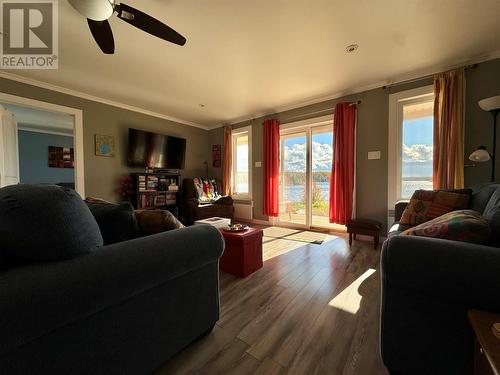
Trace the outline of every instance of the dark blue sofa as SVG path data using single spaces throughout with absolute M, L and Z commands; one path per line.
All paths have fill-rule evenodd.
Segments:
M 209 226 L 194 226 L 130 240 L 102 247 L 90 253 L 68 260 L 21 265 L 0 271 L 0 375 L 21 374 L 62 374 L 66 375 L 89 374 L 150 374 L 170 357 L 196 339 L 211 330 L 219 316 L 218 261 L 224 247 L 222 236 L 217 229 Z
M 477 309 L 500 313 L 500 250 L 497 246 L 500 222 L 500 185 L 487 185 L 473 189 L 470 208 L 479 212 L 490 221 L 493 245 L 488 246 L 438 239 L 398 235 L 403 229 L 396 223 L 383 246 L 381 260 L 382 285 L 380 346 L 383 362 L 392 374 L 454 374 L 472 374 L 473 364 L 473 335 L 465 313 L 470 309 Z M 396 220 L 399 220 L 404 204 L 396 206 Z

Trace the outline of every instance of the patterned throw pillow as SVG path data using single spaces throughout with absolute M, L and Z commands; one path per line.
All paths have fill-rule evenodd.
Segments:
M 194 178 L 193 181 L 195 189 L 196 194 L 196 198 L 202 203 L 209 203 L 218 200 L 221 196 L 219 192 L 217 183 L 215 179 Z
M 139 209 L 134 211 L 139 224 L 141 235 L 150 235 L 170 230 L 183 228 L 184 226 L 171 212 L 164 210 L 143 210 Z
M 470 197 L 471 195 L 467 193 L 448 191 L 442 191 L 416 190 L 404 212 L 400 221 L 400 225 L 417 225 L 433 219 L 451 211 L 460 210 L 468 208 Z
M 445 239 L 480 244 L 487 244 L 490 236 L 490 229 L 488 221 L 481 216 L 479 212 L 471 210 L 460 210 L 447 213 L 439 217 L 409 229 L 401 233 L 401 235 L 408 235 L 428 237 Z

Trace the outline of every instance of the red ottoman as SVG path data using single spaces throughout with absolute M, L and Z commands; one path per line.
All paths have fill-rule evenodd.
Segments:
M 263 266 L 262 247 L 262 243 L 263 231 L 260 229 L 250 228 L 243 232 L 229 232 L 221 229 L 226 245 L 224 252 L 220 260 L 220 271 L 226 272 L 237 276 L 243 278 L 251 274 Z

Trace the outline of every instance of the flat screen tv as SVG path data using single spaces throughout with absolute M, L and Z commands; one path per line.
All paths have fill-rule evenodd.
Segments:
M 185 162 L 186 139 L 129 128 L 129 148 L 128 163 L 130 166 L 143 167 L 147 167 L 155 169 L 183 169 Z

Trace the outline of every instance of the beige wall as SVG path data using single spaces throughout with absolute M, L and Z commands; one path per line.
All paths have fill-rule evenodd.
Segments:
M 209 174 L 221 179 L 221 168 L 211 168 L 211 145 L 216 144 L 223 144 L 223 132 L 221 127 L 208 132 L 204 130 L 52 91 L 0 78 L 0 92 L 16 95 L 62 105 L 82 109 L 84 114 L 85 182 L 87 195 L 92 195 L 111 200 L 119 199 L 114 191 L 118 183 L 118 179 L 135 170 L 126 166 L 126 143 L 128 127 L 135 127 L 187 138 L 186 168 L 183 172 L 183 178 L 206 174 L 203 163 L 206 159 L 210 163 Z M 388 97 L 391 93 L 431 84 L 432 79 L 424 79 L 410 84 L 400 85 L 385 89 L 381 88 L 264 117 L 234 125 L 235 128 L 252 124 L 253 154 L 253 161 L 263 161 L 262 122 L 267 118 L 276 118 L 285 123 L 332 113 L 332 109 L 337 102 L 361 100 L 358 110 L 357 137 L 357 167 L 356 206 L 357 216 L 375 219 L 385 223 L 386 219 L 387 193 L 387 177 Z M 500 58 L 480 64 L 474 69 L 466 70 L 466 122 L 465 151 L 466 157 L 479 145 L 484 144 L 491 150 L 492 127 L 490 115 L 478 108 L 477 101 L 486 97 L 500 94 Z M 113 158 L 98 157 L 94 155 L 94 137 L 96 133 L 116 136 L 117 145 L 117 156 Z M 253 178 L 254 218 L 264 220 L 268 218 L 262 214 L 262 189 L 263 185 L 262 168 L 253 167 Z M 465 167 L 466 186 L 489 181 L 491 163 L 483 163 L 473 167 Z M 381 160 L 367 160 L 367 151 L 381 151 Z M 500 177 L 500 163 L 497 173 Z
M 432 84 L 432 78 L 426 78 L 410 84 L 399 85 L 388 88 L 381 88 L 280 113 L 233 125 L 234 129 L 252 124 L 253 140 L 253 162 L 263 160 L 262 124 L 265 119 L 277 118 L 282 124 L 320 116 L 330 113 L 337 102 L 361 100 L 358 110 L 357 133 L 356 202 L 356 216 L 378 220 L 385 224 L 387 219 L 388 149 L 388 99 L 390 94 L 401 91 Z M 470 165 L 467 159 L 469 154 L 479 145 L 484 144 L 491 150 L 492 126 L 492 116 L 478 108 L 477 101 L 483 98 L 500 94 L 500 59 L 479 64 L 475 69 L 466 69 L 466 120 L 465 149 L 466 165 Z M 262 212 L 262 193 L 263 187 L 262 168 L 253 168 L 253 184 L 254 218 L 262 220 L 268 219 Z M 466 186 L 489 181 L 491 163 L 483 163 L 472 167 L 466 166 L 465 173 Z M 210 130 L 210 140 L 214 143 L 222 143 L 222 133 L 220 129 Z M 381 160 L 367 160 L 367 151 L 381 151 Z M 500 162 L 496 174 L 500 177 Z
M 0 78 L 0 92 L 38 100 L 83 110 L 85 181 L 85 191 L 87 196 L 94 196 L 113 201 L 119 200 L 119 196 L 115 192 L 119 179 L 138 169 L 129 168 L 126 163 L 127 153 L 127 136 L 128 128 L 132 127 L 187 138 L 186 167 L 182 173 L 182 177 L 191 177 L 205 174 L 204 160 L 209 160 L 209 149 L 207 145 L 207 131 L 202 129 L 158 118 L 80 98 Z M 116 157 L 103 157 L 95 156 L 94 149 L 94 137 L 95 133 L 115 136 L 116 146 Z
M 466 77 L 465 128 L 465 154 L 466 158 L 465 162 L 466 166 L 465 171 L 465 185 L 470 186 L 480 183 L 489 182 L 491 179 L 491 162 L 481 163 L 475 163 L 475 167 L 467 158 L 479 145 L 485 145 L 491 154 L 493 147 L 493 118 L 490 113 L 480 109 L 478 101 L 485 98 L 493 96 L 500 95 L 500 59 L 480 63 L 476 68 L 468 71 Z M 497 181 L 500 181 L 500 151 L 497 151 L 496 176 Z M 497 150 L 500 150 L 500 131 L 497 136 Z

